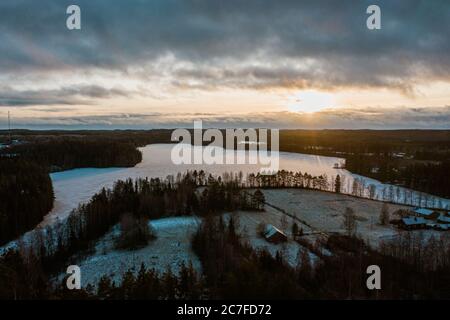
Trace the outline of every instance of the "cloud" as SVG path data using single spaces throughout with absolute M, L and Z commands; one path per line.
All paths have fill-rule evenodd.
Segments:
M 406 108 L 368 108 L 330 109 L 311 114 L 292 112 L 275 112 L 222 114 L 210 113 L 188 113 L 184 114 L 156 112 L 152 113 L 128 113 L 74 116 L 45 116 L 37 118 L 22 118 L 14 117 L 14 127 L 19 128 L 59 128 L 72 129 L 87 128 L 106 129 L 129 128 L 140 129 L 163 128 L 193 128 L 193 120 L 203 120 L 203 127 L 234 128 L 265 128 L 336 129 L 450 129 L 450 106 L 444 107 Z
M 450 42 L 447 34 L 450 29 L 450 3 L 444 0 L 388 1 L 313 1 L 281 0 L 277 1 L 247 0 L 208 1 L 196 0 L 115 1 L 99 0 L 95 1 L 77 0 L 82 10 L 82 31 L 68 31 L 65 26 L 65 9 L 72 1 L 31 1 L 3 0 L 0 5 L 0 73 L 26 74 L 35 71 L 73 70 L 98 68 L 123 72 L 130 76 L 147 72 L 146 66 L 154 66 L 162 57 L 172 56 L 179 67 L 155 71 L 172 78 L 172 85 L 182 88 L 198 88 L 206 90 L 228 87 L 259 89 L 273 88 L 338 87 L 352 86 L 367 87 L 386 87 L 410 90 L 418 80 L 439 80 L 450 81 Z M 369 31 L 365 25 L 367 5 L 378 3 L 382 10 L 382 30 Z
M 6 87 L 4 88 L 0 88 L 0 107 L 5 106 L 21 107 L 22 106 L 34 106 L 43 105 L 47 106 L 54 105 L 86 105 L 95 104 L 94 100 L 121 96 L 126 97 L 130 95 L 130 92 L 122 89 L 116 88 L 107 89 L 96 85 L 83 85 L 79 86 L 61 87 L 57 89 L 43 90 L 19 90 Z

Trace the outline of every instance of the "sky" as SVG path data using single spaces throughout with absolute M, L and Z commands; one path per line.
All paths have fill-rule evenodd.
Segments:
M 416 0 L 376 1 L 224 0 L 69 0 L 0 0 L 0 128 L 6 127 L 7 111 L 11 112 L 13 127 L 36 129 L 60 128 L 65 129 L 165 128 L 192 127 L 194 120 L 203 120 L 205 127 L 268 127 L 272 128 L 333 129 L 394 129 L 417 128 L 450 129 L 450 2 L 446 0 L 420 1 Z M 66 26 L 66 9 L 73 3 L 81 8 L 81 30 L 69 30 Z M 381 10 L 381 30 L 369 30 L 366 26 L 367 6 L 377 4 Z

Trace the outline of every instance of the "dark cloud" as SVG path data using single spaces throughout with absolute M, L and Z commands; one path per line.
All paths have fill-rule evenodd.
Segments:
M 116 88 L 109 89 L 94 85 L 85 85 L 81 86 L 62 87 L 57 89 L 45 90 L 16 90 L 6 87 L 0 89 L 0 107 L 5 106 L 10 106 L 19 107 L 23 106 L 54 105 L 85 105 L 94 104 L 96 99 L 108 98 L 120 96 L 129 96 L 131 92 Z
M 3 0 L 0 5 L 0 73 L 25 73 L 36 70 L 99 68 L 127 71 L 130 66 L 136 67 L 151 64 L 163 55 L 172 54 L 177 61 L 189 62 L 190 67 L 185 70 L 176 70 L 174 85 L 190 87 L 189 80 L 197 80 L 196 87 L 213 88 L 225 86 L 250 88 L 324 86 L 379 86 L 409 89 L 417 79 L 450 80 L 450 43 L 448 33 L 450 29 L 450 3 L 446 0 L 353 1 L 243 0 L 166 0 L 144 1 L 78 0 L 82 10 L 82 31 L 68 31 L 65 26 L 65 8 L 74 1 L 42 1 Z M 369 31 L 365 25 L 367 5 L 380 4 L 382 11 L 382 30 Z

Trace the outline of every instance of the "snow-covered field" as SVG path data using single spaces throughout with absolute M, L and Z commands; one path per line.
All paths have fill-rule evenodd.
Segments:
M 125 272 L 131 270 L 135 272 L 139 271 L 141 264 L 145 265 L 147 269 L 154 269 L 161 273 L 165 272 L 169 267 L 173 273 L 178 273 L 183 262 L 186 266 L 191 262 L 195 270 L 201 271 L 201 265 L 198 258 L 191 249 L 191 238 L 197 229 L 200 220 L 194 217 L 170 217 L 151 221 L 150 224 L 156 232 L 157 238 L 149 243 L 146 247 L 131 251 L 125 250 L 118 250 L 114 248 L 114 240 L 120 233 L 118 226 L 99 240 L 95 247 L 95 251 L 87 257 L 76 263 L 81 268 L 82 282 L 83 287 L 89 284 L 95 285 L 103 275 L 111 276 L 114 281 L 119 282 Z M 63 280 L 64 274 L 59 277 L 59 280 Z
M 241 211 L 223 214 L 226 220 L 232 215 L 236 218 L 236 225 L 243 238 L 249 242 L 255 250 L 266 250 L 275 256 L 277 251 L 281 252 L 288 263 L 294 267 L 300 264 L 302 249 L 307 251 L 311 263 L 316 263 L 320 258 L 292 239 L 292 222 L 297 222 L 304 232 L 304 238 L 313 244 L 317 238 L 332 233 L 342 233 L 346 231 L 342 228 L 343 214 L 348 206 L 355 211 L 358 223 L 357 233 L 376 247 L 382 241 L 395 238 L 400 231 L 391 225 L 385 226 L 379 225 L 378 221 L 382 206 L 381 202 L 338 194 L 311 190 L 293 189 L 263 189 L 267 204 L 264 212 Z M 81 269 L 83 286 L 96 283 L 104 275 L 112 276 L 115 281 L 119 281 L 126 270 L 138 271 L 142 263 L 148 268 L 152 268 L 159 272 L 165 272 L 169 266 L 173 272 L 177 273 L 182 263 L 187 264 L 191 262 L 196 270 L 201 271 L 201 264 L 198 258 L 193 252 L 191 246 L 191 240 L 201 221 L 195 217 L 171 217 L 151 221 L 151 225 L 156 230 L 157 239 L 150 242 L 148 246 L 132 251 L 114 249 L 114 240 L 120 232 L 116 227 L 97 242 L 94 252 L 77 262 Z M 270 243 L 257 234 L 258 227 L 261 223 L 273 225 L 287 234 L 289 239 L 286 243 L 276 244 Z M 423 233 L 426 239 L 432 235 L 438 236 L 443 233 L 433 230 L 413 231 Z M 396 209 L 406 208 L 405 206 L 389 204 L 389 211 L 391 215 Z M 331 254 L 322 247 L 322 254 Z M 292 218 L 284 213 L 293 214 L 297 219 Z M 63 279 L 64 273 L 58 279 Z
M 352 208 L 356 214 L 357 224 L 357 233 L 364 239 L 368 240 L 372 245 L 376 246 L 381 240 L 388 240 L 396 237 L 399 231 L 397 228 L 391 225 L 383 226 L 379 224 L 379 218 L 383 202 L 354 197 L 346 195 L 311 190 L 297 189 L 273 189 L 264 191 L 266 202 L 284 210 L 286 212 L 294 215 L 304 221 L 316 231 L 322 231 L 326 233 L 342 233 L 345 231 L 342 226 L 343 215 L 347 207 Z M 388 206 L 390 214 L 399 209 L 404 209 L 409 207 L 403 205 L 389 204 Z M 416 232 L 422 232 L 430 235 L 434 233 L 437 237 L 441 232 L 433 230 L 415 231 Z M 304 228 L 306 232 L 309 230 Z

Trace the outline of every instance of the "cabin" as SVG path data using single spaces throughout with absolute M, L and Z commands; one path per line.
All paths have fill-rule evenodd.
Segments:
M 416 207 L 413 211 L 412 211 L 415 216 L 424 218 L 428 220 L 432 220 L 436 219 L 439 215 L 439 212 L 429 209 Z
M 265 226 L 264 237 L 268 242 L 275 243 L 279 243 L 287 241 L 287 237 L 285 233 L 280 230 L 272 225 L 269 224 Z
M 407 230 L 423 229 L 427 227 L 427 221 L 425 218 L 421 217 L 405 217 L 401 219 L 399 225 L 398 223 L 399 228 L 401 228 Z

